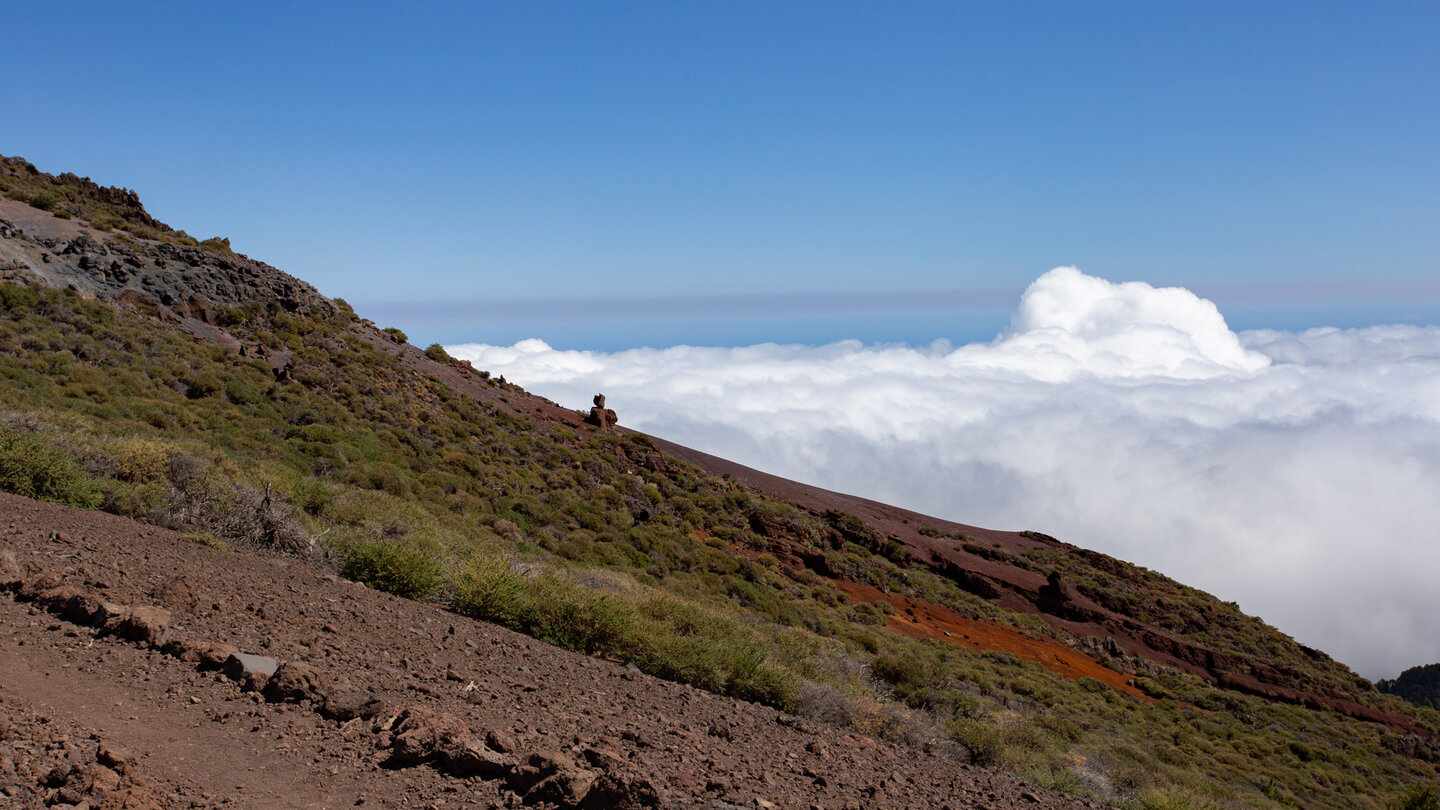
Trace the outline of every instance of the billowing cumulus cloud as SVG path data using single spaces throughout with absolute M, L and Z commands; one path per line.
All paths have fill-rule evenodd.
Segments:
M 539 339 L 510 346 L 458 345 L 447 350 L 573 408 L 587 406 L 591 394 L 603 390 L 624 424 L 784 476 L 890 502 L 946 518 L 997 528 L 1038 530 L 1151 567 L 1239 604 L 1307 643 L 1319 646 L 1371 677 L 1392 676 L 1405 666 L 1440 661 L 1440 381 L 1440 328 L 1406 326 L 1233 333 L 1214 304 L 1183 289 L 1111 282 L 1059 267 L 1027 288 L 1007 330 L 987 344 L 911 346 L 842 342 L 819 347 L 769 344 L 735 348 L 676 347 L 604 353 L 554 350 Z

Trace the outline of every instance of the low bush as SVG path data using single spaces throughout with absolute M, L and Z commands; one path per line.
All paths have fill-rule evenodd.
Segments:
M 118 477 L 122 480 L 133 483 L 146 483 L 164 480 L 167 476 L 172 458 L 178 451 L 173 442 L 142 438 L 128 438 L 117 441 L 106 448 L 106 454 L 115 462 Z
M 455 578 L 452 605 L 459 613 L 511 627 L 518 619 L 521 593 L 525 586 L 524 578 L 509 561 L 499 557 L 478 555 L 470 559 Z
M 1005 758 L 1005 746 L 1004 735 L 1000 729 L 982 722 L 965 718 L 957 718 L 948 725 L 947 732 L 949 737 L 963 746 L 968 752 L 972 763 L 984 766 L 992 766 L 1002 764 Z
M 1167 788 L 1165 789 L 1150 789 L 1138 794 L 1135 803 L 1140 810 L 1216 810 L 1217 805 L 1208 799 L 1196 796 L 1182 789 Z
M 437 591 L 441 583 L 441 567 L 439 561 L 428 551 L 411 546 L 382 539 L 356 541 L 346 551 L 340 572 L 349 579 L 363 583 L 373 588 L 407 598 L 420 599 L 431 595 Z
M 42 191 L 32 195 L 28 201 L 31 206 L 44 211 L 50 211 L 58 207 L 63 199 L 60 195 L 49 191 Z
M 101 496 L 86 477 L 78 463 L 40 434 L 29 434 L 9 429 L 0 429 L 0 490 L 28 497 L 87 508 L 95 508 L 100 504 Z
M 1440 810 L 1440 790 L 1433 786 L 1414 787 L 1391 804 L 1395 810 Z

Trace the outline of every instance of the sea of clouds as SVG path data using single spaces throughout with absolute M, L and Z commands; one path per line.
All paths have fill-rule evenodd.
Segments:
M 1184 289 L 1110 282 L 1064 266 L 1042 275 L 1024 292 L 1008 329 L 991 342 L 956 346 L 943 341 L 921 347 L 843 342 L 821 346 L 767 344 L 735 348 L 675 347 L 606 353 L 556 350 L 536 339 L 506 347 L 477 344 L 448 346 L 446 350 L 572 408 L 587 408 L 592 394 L 603 391 L 625 425 L 786 477 L 976 525 L 1039 531 L 1152 568 L 1230 601 L 1376 679 L 1440 657 L 1440 327 L 1386 326 L 1347 330 L 1232 332 L 1214 304 Z

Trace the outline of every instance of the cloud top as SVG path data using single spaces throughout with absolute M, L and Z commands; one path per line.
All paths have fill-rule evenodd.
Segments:
M 1440 327 L 1233 333 L 1214 304 L 1182 289 L 1109 281 L 1059 267 L 1041 276 L 1023 294 L 1009 328 L 992 342 L 957 346 L 941 341 L 921 347 L 843 342 L 822 346 L 675 347 L 614 352 L 557 351 L 537 339 L 502 348 L 475 343 L 446 349 L 571 407 L 584 408 L 594 391 L 604 391 L 624 424 L 791 478 L 891 502 L 945 518 L 998 528 L 1037 529 L 1162 571 L 1240 605 L 1374 677 L 1395 675 L 1403 666 L 1440 661 L 1440 592 L 1431 580 L 1440 567 L 1440 548 L 1431 539 L 1440 511 Z
M 1244 349 L 1214 304 L 1182 288 L 1155 288 L 1143 282 L 1114 283 L 1085 274 L 1073 267 L 1058 267 L 1043 275 L 1025 290 L 1008 331 L 990 348 L 1015 358 L 1023 354 L 1047 354 L 1069 360 L 1072 374 L 1084 372 L 1101 376 L 1139 377 L 1159 375 L 1190 379 L 1261 370 L 1270 363 L 1264 355 Z M 1031 367 L 1032 374 L 1043 370 Z

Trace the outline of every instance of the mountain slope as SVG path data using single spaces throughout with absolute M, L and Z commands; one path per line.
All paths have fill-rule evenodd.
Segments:
M 0 605 L 7 637 L 0 644 L 0 700 L 8 707 L 24 699 L 53 721 L 88 730 L 72 734 L 88 756 L 99 746 L 82 740 L 93 729 L 110 751 L 128 751 L 128 789 L 160 800 L 172 794 L 201 805 L 340 807 L 417 803 L 468 806 L 543 801 L 549 788 L 521 772 L 520 764 L 542 756 L 564 764 L 576 786 L 591 778 L 583 806 L 704 806 L 711 800 L 753 804 L 756 798 L 790 807 L 815 801 L 841 807 L 849 796 L 889 806 L 937 806 L 956 798 L 991 807 L 1079 808 L 1093 805 L 894 744 L 847 735 L 756 705 L 740 704 L 636 673 L 623 666 L 560 650 L 500 628 L 356 586 L 303 561 L 206 547 L 173 532 L 142 526 L 125 519 L 0 494 L 9 529 L 0 544 L 25 548 L 17 557 L 26 577 Z M 424 741 L 385 721 L 404 714 L 414 731 L 427 712 L 449 716 L 495 747 L 496 773 L 470 773 L 421 752 Z M 201 659 L 208 643 L 308 666 L 303 695 L 282 695 L 273 687 L 250 691 Z M 73 594 L 91 594 L 122 606 L 158 602 L 170 615 L 165 639 L 131 640 L 74 614 Z M 375 719 L 333 720 L 347 694 L 361 697 Z M 43 758 L 21 749 L 22 765 L 38 795 L 51 768 L 38 767 Z M 37 586 L 47 574 L 57 584 L 49 592 Z M 107 777 L 94 762 L 89 778 Z
M 598 430 L 570 411 L 360 319 L 343 303 L 213 240 L 200 247 L 155 222 L 128 194 L 42 173 L 9 158 L 0 190 L 32 199 L 0 202 L 0 341 L 16 350 L 0 360 L 0 488 L 105 510 L 174 528 L 210 545 L 245 544 L 330 561 L 349 577 L 488 619 L 567 648 L 624 662 L 650 673 L 838 725 L 1005 767 L 1036 781 L 1121 804 L 1156 806 L 1190 794 L 1242 806 L 1380 807 L 1403 786 L 1434 777 L 1436 715 L 1385 696 L 1341 665 L 1213 598 L 1154 573 L 1035 533 L 989 532 L 786 481 L 627 430 Z M 69 220 L 34 205 L 33 195 L 47 193 L 68 205 Z

